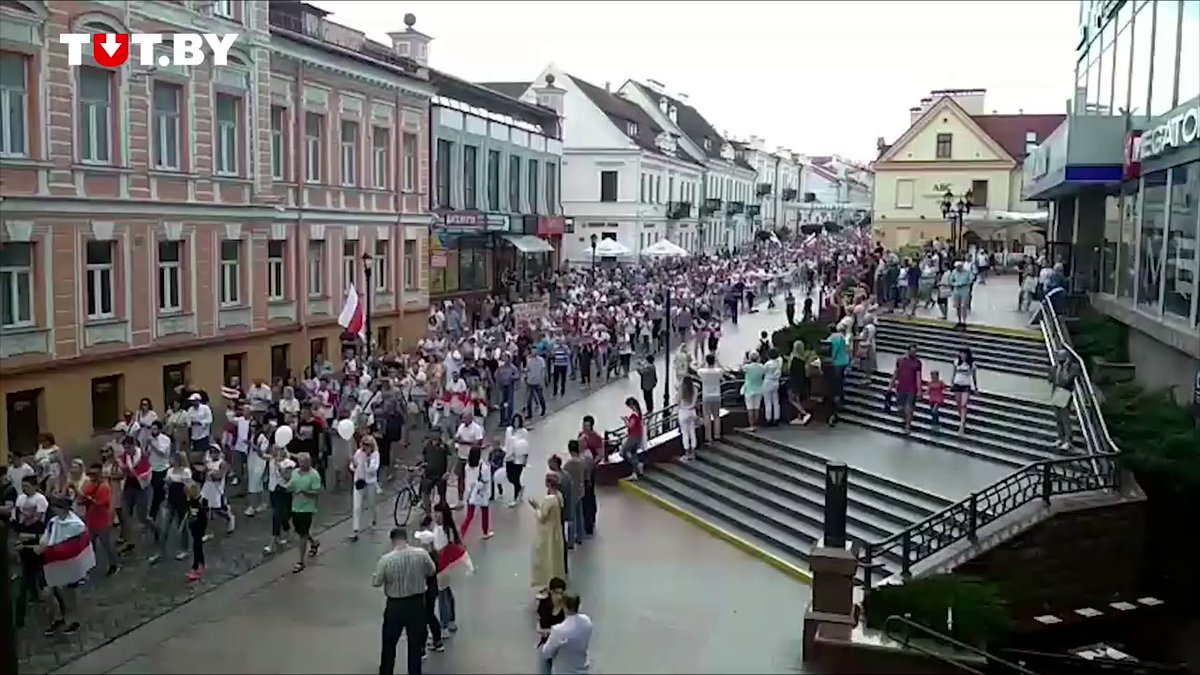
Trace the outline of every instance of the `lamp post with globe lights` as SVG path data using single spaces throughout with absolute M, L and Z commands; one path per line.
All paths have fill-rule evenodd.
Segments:
M 943 216 L 951 225 L 951 246 L 956 256 L 961 256 L 961 239 L 963 238 L 964 220 L 965 215 L 970 212 L 972 205 L 972 194 L 970 190 L 957 197 L 948 189 L 942 197 L 941 206 Z
M 368 252 L 364 252 L 361 257 L 363 263 L 365 287 L 364 291 L 365 309 L 364 317 L 365 347 L 367 360 L 369 361 L 371 354 L 371 344 L 373 335 L 372 328 L 372 307 L 373 283 L 372 279 L 373 269 L 373 256 Z

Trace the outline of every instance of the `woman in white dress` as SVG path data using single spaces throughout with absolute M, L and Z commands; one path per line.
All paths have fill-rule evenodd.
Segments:
M 376 439 L 370 435 L 364 435 L 350 462 L 349 467 L 353 480 L 352 519 L 353 534 L 350 539 L 356 542 L 362 527 L 363 516 L 369 516 L 372 528 L 377 523 L 376 506 L 379 489 L 378 484 L 378 474 L 380 466 L 380 459 Z
M 235 517 L 229 509 L 225 496 L 228 471 L 228 463 L 223 459 L 222 450 L 215 446 L 209 449 L 209 453 L 206 460 L 202 486 L 200 492 L 200 498 L 208 505 L 210 521 L 212 516 L 220 517 L 228 522 L 227 534 L 233 534 L 235 527 Z M 213 535 L 205 532 L 203 539 L 207 541 L 211 540 Z
M 468 532 L 477 510 L 481 512 L 483 538 L 487 539 L 493 536 L 490 526 L 490 506 L 492 490 L 492 470 L 489 463 L 482 461 L 482 450 L 478 447 L 472 447 L 469 451 L 464 472 L 466 487 L 464 493 L 466 497 L 467 507 L 466 515 L 462 525 L 461 534 L 465 537 Z
M 681 383 L 679 399 L 677 406 L 677 413 L 678 425 L 684 450 L 683 461 L 692 461 L 696 456 L 697 438 L 696 428 L 697 424 L 696 401 L 696 390 L 692 379 L 683 379 Z
M 245 516 L 252 517 L 258 512 L 266 509 L 264 486 L 265 473 L 270 456 L 272 441 L 276 427 L 276 423 L 273 419 L 260 429 L 247 453 L 247 479 L 248 505 L 245 511 Z

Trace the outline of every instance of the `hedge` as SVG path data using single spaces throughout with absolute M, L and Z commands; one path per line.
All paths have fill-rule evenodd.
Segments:
M 1007 604 L 997 585 L 979 578 L 949 574 L 940 574 L 906 580 L 903 584 L 878 586 L 865 596 L 863 610 L 867 627 L 883 630 L 889 616 L 898 615 L 970 645 L 985 648 L 991 643 L 1004 640 L 1011 631 L 1013 623 Z M 912 637 L 921 638 L 920 632 L 914 631 Z

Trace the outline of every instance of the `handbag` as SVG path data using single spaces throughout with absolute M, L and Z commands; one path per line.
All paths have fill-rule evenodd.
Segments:
M 357 490 L 365 490 L 367 485 L 366 479 L 356 479 L 354 483 L 354 488 Z

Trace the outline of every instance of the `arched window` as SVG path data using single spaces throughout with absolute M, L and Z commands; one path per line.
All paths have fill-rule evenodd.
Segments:
M 75 18 L 73 22 L 73 32 L 80 33 L 128 33 L 123 24 L 114 17 L 108 14 L 100 12 L 91 12 Z

